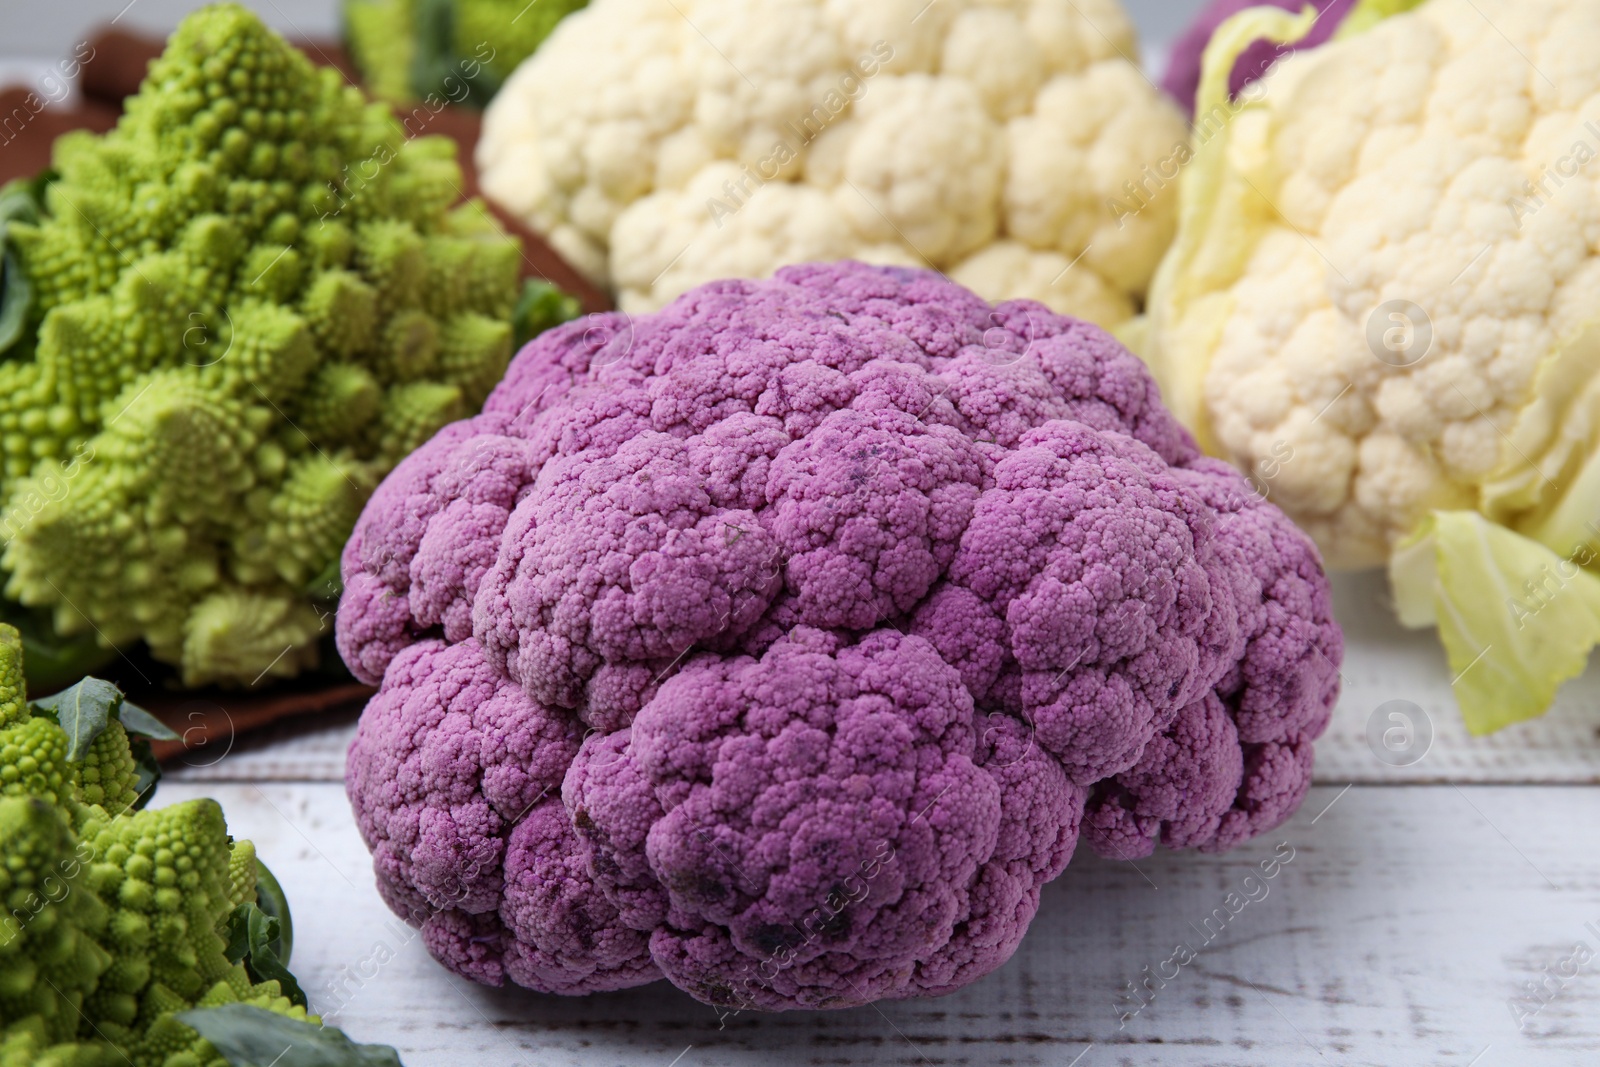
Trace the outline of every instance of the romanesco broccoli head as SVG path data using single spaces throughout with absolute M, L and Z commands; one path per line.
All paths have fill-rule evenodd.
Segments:
M 225 934 L 236 907 L 257 898 L 254 847 L 230 839 L 221 807 L 205 798 L 154 810 L 134 811 L 136 771 L 127 732 L 115 717 L 71 760 L 68 733 L 49 714 L 23 705 L 21 713 L 0 730 L 0 1057 L 0 1067 L 89 1067 L 130 1063 L 137 1067 L 199 1067 L 223 1062 L 209 1045 L 172 1015 L 193 1008 L 243 1002 L 304 1020 L 305 1010 L 292 1004 L 276 980 L 254 982 L 246 964 L 230 958 Z M 0 679 L 21 666 L 15 630 L 0 625 Z
M 48 1062 L 47 1052 L 64 1064 L 130 1062 L 137 1067 L 219 1064 L 223 1062 L 195 1032 L 171 1016 L 193 1008 L 243 1002 L 303 1020 L 305 1009 L 292 1005 L 275 981 L 253 982 L 243 963 L 230 961 L 223 933 L 239 894 L 225 820 L 217 802 L 203 798 L 156 810 L 113 815 L 96 806 L 60 807 L 37 796 L 0 799 L 0 849 L 7 860 L 0 874 L 10 912 L 0 943 L 0 1067 Z
M 400 458 L 446 423 L 475 412 L 509 361 L 520 249 L 472 203 L 456 207 L 462 181 L 452 142 L 434 137 L 409 140 L 389 110 L 310 62 L 238 4 L 217 4 L 188 17 L 108 135 L 68 134 L 55 144 L 56 180 L 43 184 L 33 212 L 13 212 L 4 228 L 9 251 L 29 300 L 27 326 L 0 354 L 0 528 L 10 598 L 52 610 L 60 633 L 93 633 L 107 646 L 145 640 L 156 658 L 181 666 L 185 684 L 257 682 L 307 667 L 329 620 L 313 604 L 351 527 L 373 486 Z M 0 723 L 7 717 L 5 679 L 0 677 Z
M 76 754 L 56 714 L 30 705 L 22 694 L 24 663 L 22 640 L 16 628 L 0 623 L 0 799 L 36 798 L 58 807 L 76 828 L 87 805 L 122 814 L 135 806 L 140 796 L 139 773 L 128 732 L 113 714 Z

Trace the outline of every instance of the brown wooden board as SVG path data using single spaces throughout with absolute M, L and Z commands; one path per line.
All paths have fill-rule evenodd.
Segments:
M 156 757 L 164 762 L 186 754 L 222 759 L 240 747 L 241 737 L 302 716 L 317 715 L 319 720 L 336 718 L 336 713 L 351 713 L 360 709 L 377 690 L 355 683 L 304 689 L 271 689 L 257 693 L 231 693 L 223 691 L 175 692 L 141 698 L 141 706 L 156 715 L 180 737 L 175 741 L 152 741 Z
M 0 184 L 19 178 L 30 177 L 47 168 L 51 160 L 51 147 L 58 136 L 71 130 L 84 128 L 99 132 L 113 128 L 120 109 L 89 100 L 73 108 L 50 102 L 32 90 L 21 88 L 0 89 Z

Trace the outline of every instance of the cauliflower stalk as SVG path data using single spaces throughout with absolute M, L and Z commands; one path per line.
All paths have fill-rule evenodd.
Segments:
M 1008 959 L 1081 836 L 1102 856 L 1140 858 L 1157 846 L 1223 850 L 1279 824 L 1300 803 L 1337 690 L 1341 643 L 1315 547 L 1223 461 L 1205 458 L 1163 406 L 1144 366 L 1101 329 L 1024 300 L 993 306 L 931 271 L 844 263 L 783 268 L 773 280 L 713 282 L 649 317 L 593 316 L 548 332 L 522 351 L 479 417 L 452 425 L 400 465 L 373 496 L 345 552 L 338 644 L 354 674 L 382 687 L 364 712 L 347 764 L 347 787 L 385 898 L 448 968 L 480 982 L 578 994 L 666 979 L 722 1010 L 828 1008 L 951 991 Z
M 294 673 L 314 660 L 317 636 L 329 627 L 311 597 L 337 595 L 332 567 L 365 498 L 390 467 L 444 424 L 477 409 L 509 359 L 520 250 L 475 204 L 452 210 L 462 182 L 451 142 L 438 137 L 407 141 L 385 106 L 369 104 L 333 70 L 318 69 L 241 7 L 223 3 L 186 18 L 112 133 L 66 135 L 54 147 L 58 172 L 31 208 L 10 213 L 6 273 L 27 295 L 8 285 L 5 313 L 26 319 L 0 357 L 0 525 L 11 598 L 51 609 L 60 634 L 93 633 L 104 647 L 143 639 L 157 658 L 181 666 L 184 683 L 250 683 Z
M 29 706 L 24 695 L 22 644 L 17 630 L 0 625 L 0 931 L 0 1067 L 203 1067 L 225 1062 L 197 1032 L 173 1016 L 190 1009 L 235 1004 L 305 1021 L 304 998 L 275 979 L 257 980 L 252 961 L 229 945 L 230 920 L 256 910 L 258 865 L 250 842 L 232 840 L 217 802 L 199 799 L 156 810 L 138 810 L 149 792 L 126 721 L 141 729 L 160 728 L 106 683 L 90 679 L 58 699 Z
M 624 311 L 656 309 L 687 289 L 724 276 L 766 277 L 782 264 L 848 257 L 881 263 L 935 267 L 989 299 L 1027 297 L 1111 327 L 1131 317 L 1175 228 L 1174 169 L 1188 145 L 1181 117 L 1139 73 L 1133 28 L 1116 0 L 947 0 L 931 5 L 920 0 L 599 0 L 560 23 L 546 46 L 516 70 L 488 110 L 477 156 L 485 192 L 535 227 L 595 283 L 614 287 Z
M 1439 627 L 1468 727 L 1482 733 L 1544 712 L 1562 681 L 1579 673 L 1600 633 L 1600 476 L 1596 462 L 1600 416 L 1600 255 L 1596 254 L 1600 209 L 1600 79 L 1590 58 L 1600 42 L 1600 9 L 1572 0 L 1489 3 L 1480 13 L 1469 0 L 1433 0 L 1345 39 L 1281 61 L 1264 86 L 1232 105 L 1233 121 L 1205 146 L 1183 184 L 1181 232 L 1152 289 L 1148 353 L 1170 401 L 1206 446 L 1250 470 L 1339 566 L 1388 564 L 1402 622 Z M 1200 110 L 1220 105 L 1233 58 L 1245 41 L 1293 41 L 1306 22 L 1263 8 L 1230 21 L 1206 54 Z

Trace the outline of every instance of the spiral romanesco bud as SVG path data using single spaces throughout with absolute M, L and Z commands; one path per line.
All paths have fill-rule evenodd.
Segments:
M 30 718 L 0 732 L 0 797 L 40 797 L 56 804 L 66 805 L 74 798 L 74 779 L 66 760 L 67 738 L 60 728 L 46 718 Z
M 97 806 L 113 814 L 126 812 L 138 798 L 138 769 L 126 731 L 117 723 L 110 723 L 88 747 L 77 771 L 80 801 L 85 804 Z
M 256 899 L 257 869 L 257 855 L 253 843 L 247 840 L 234 842 L 229 859 L 229 880 L 230 884 L 229 901 L 232 906 Z

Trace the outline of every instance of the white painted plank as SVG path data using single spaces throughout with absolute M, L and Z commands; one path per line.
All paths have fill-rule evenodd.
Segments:
M 1600 783 L 1600 669 L 1567 685 L 1549 715 L 1484 738 L 1470 738 L 1462 725 L 1450 688 L 1450 672 L 1434 632 L 1408 632 L 1397 625 L 1386 603 L 1387 589 L 1382 573 L 1334 576 L 1336 613 L 1345 627 L 1347 646 L 1342 697 L 1329 730 L 1317 747 L 1317 779 L 1326 784 L 1458 781 L 1497 782 Z M 341 781 L 344 755 L 354 731 L 354 715 L 341 715 L 330 723 L 283 723 L 258 736 L 222 737 L 179 761 L 173 769 L 175 778 L 193 781 Z M 1409 766 L 1395 766 L 1380 761 L 1366 740 L 1367 723 L 1377 708 L 1396 699 L 1413 705 L 1412 718 L 1432 731 L 1433 743 Z
M 1553 708 L 1544 716 L 1480 738 L 1467 734 L 1451 689 L 1452 674 L 1434 630 L 1407 631 L 1395 621 L 1383 572 L 1334 575 L 1334 607 L 1347 639 L 1341 699 L 1328 731 L 1317 745 L 1316 779 L 1329 784 L 1454 781 L 1600 783 L 1600 669 L 1592 669 L 1563 687 Z M 1367 727 L 1376 710 L 1394 700 L 1413 705 L 1402 712 L 1433 733 L 1432 745 L 1411 754 L 1421 758 L 1407 766 L 1391 766 L 1378 758 L 1367 740 Z M 1384 712 L 1385 728 L 1396 726 Z
M 1520 1030 L 1509 1006 L 1525 982 L 1560 964 L 1580 942 L 1600 952 L 1600 789 L 1563 787 L 1389 786 L 1315 789 L 1300 814 L 1270 838 L 1224 856 L 1162 853 L 1133 867 L 1081 855 L 1045 893 L 1040 914 L 1018 955 L 993 976 L 948 997 L 831 1013 L 745 1014 L 718 1030 L 715 1013 L 666 985 L 574 1000 L 477 987 L 445 974 L 379 902 L 342 790 L 333 784 L 162 786 L 162 803 L 208 792 L 223 801 L 234 833 L 254 839 L 294 902 L 297 931 L 294 968 L 314 1002 L 359 1040 L 393 1043 L 409 1067 L 484 1065 L 711 1067 L 806 1064 L 1070 1064 L 1081 1066 L 1241 1067 L 1340 1064 L 1542 1067 L 1595 1062 L 1600 1041 L 1600 960 L 1593 961 Z M 1124 983 L 1168 959 L 1180 941 L 1201 951 L 1141 1012 L 1122 1023 L 1114 1000 Z M 1206 946 L 1196 930 L 1282 841 L 1295 855 Z

